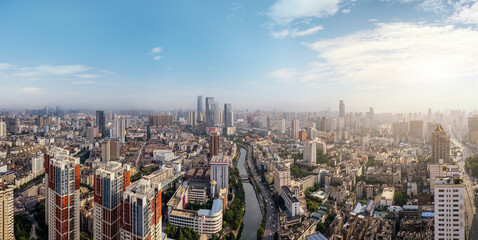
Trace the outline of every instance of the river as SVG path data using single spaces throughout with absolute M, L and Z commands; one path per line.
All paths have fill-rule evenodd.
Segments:
M 244 226 L 240 240 L 256 239 L 257 235 L 257 231 L 261 223 L 262 216 L 256 194 L 250 182 L 242 182 L 245 193 L 245 215 L 243 219 Z M 244 148 L 240 148 L 240 157 L 238 163 L 238 168 L 241 175 L 247 174 L 245 166 L 245 160 L 247 152 Z

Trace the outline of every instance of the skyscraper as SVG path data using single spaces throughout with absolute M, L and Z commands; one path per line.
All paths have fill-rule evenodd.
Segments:
M 161 184 L 159 183 L 152 183 L 145 179 L 141 179 L 128 186 L 123 194 L 123 202 L 121 214 L 121 239 L 150 240 L 162 240 L 162 229 Z
M 94 198 L 93 223 L 95 231 L 93 232 L 95 240 L 107 240 L 120 239 L 120 227 L 122 215 L 122 207 L 123 193 L 130 184 L 130 167 L 127 163 L 123 165 L 118 162 L 112 161 L 96 169 L 94 184 Z
M 435 239 L 454 239 L 465 240 L 465 201 L 464 203 L 465 195 L 465 186 L 460 178 L 446 177 L 440 177 L 435 180 L 434 209 L 435 214 L 434 225 L 435 223 L 434 229 Z
M 215 119 L 215 113 L 213 108 L 215 107 L 214 102 L 214 98 L 212 97 L 206 97 L 206 127 L 213 127 L 215 122 L 214 117 Z
M 98 126 L 99 132 L 103 138 L 104 138 L 106 134 L 105 119 L 104 111 L 97 110 L 96 113 L 96 125 Z
M 218 195 L 221 188 L 225 188 L 228 189 L 229 169 L 228 170 L 229 162 L 229 156 L 214 156 L 209 163 L 211 168 L 211 181 L 215 181 L 216 183 L 214 187 L 216 188 L 210 191 L 214 191 L 215 195 Z
M 224 108 L 225 126 L 228 127 L 233 127 L 233 112 L 231 104 L 227 103 L 225 105 L 224 103 Z
M 449 163 L 450 161 L 450 139 L 441 124 L 438 124 L 434 131 L 433 130 L 431 140 L 432 148 L 432 152 L 431 161 L 435 163 L 439 162 L 440 158 L 441 160 L 442 158 L 445 163 Z
M 420 139 L 420 140 L 424 138 L 424 124 L 422 120 L 413 120 L 409 122 L 409 136 L 416 139 Z
M 52 239 L 80 240 L 80 171 L 79 158 L 71 157 L 65 154 L 56 154 L 53 159 L 47 155 L 45 159 L 45 168 L 46 172 L 45 179 L 47 179 L 48 186 L 46 196 L 46 216 L 48 228 L 48 236 Z
M 14 193 L 13 189 L 10 185 L 6 185 L 6 183 L 0 182 L 0 239 L 7 240 L 15 240 L 14 231 Z
M 292 121 L 291 131 L 291 135 L 294 140 L 300 139 L 299 138 L 299 120 L 296 119 Z
M 345 105 L 343 101 L 344 100 L 340 100 L 339 107 L 339 117 L 345 117 Z
M 202 121 L 204 119 L 201 119 L 201 113 L 204 113 L 204 111 L 203 98 L 200 94 L 197 98 L 197 117 L 198 121 Z

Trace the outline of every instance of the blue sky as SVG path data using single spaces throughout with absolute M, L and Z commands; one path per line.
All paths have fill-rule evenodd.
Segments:
M 46 105 L 67 108 L 105 108 L 122 109 L 137 108 L 163 110 L 182 108 L 195 108 L 196 95 L 213 96 L 221 103 L 230 102 L 237 109 L 247 109 L 314 111 L 337 107 L 339 99 L 343 99 L 349 111 L 365 111 L 372 105 L 377 112 L 396 111 L 425 111 L 427 107 L 438 108 L 473 108 L 478 97 L 476 91 L 478 75 L 478 3 L 474 0 L 449 1 L 431 0 L 372 1 L 314 0 L 189 1 L 176 0 L 168 1 L 0 1 L 0 108 L 34 108 Z

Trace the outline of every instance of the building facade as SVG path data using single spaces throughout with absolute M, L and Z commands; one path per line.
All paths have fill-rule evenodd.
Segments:
M 438 177 L 435 182 L 435 200 L 434 204 L 435 210 L 435 240 L 442 240 L 455 239 L 464 240 L 465 238 L 465 204 L 464 200 L 465 196 L 465 186 L 460 178 L 444 177 Z
M 93 220 L 94 228 L 93 235 L 95 240 L 115 240 L 120 238 L 120 228 L 122 213 L 121 215 L 123 193 L 130 184 L 130 166 L 126 164 L 124 165 L 118 162 L 111 161 L 98 168 L 95 173 L 94 194 Z
M 444 162 L 447 163 L 451 162 L 450 153 L 450 138 L 447 134 L 443 127 L 439 124 L 432 133 L 431 140 L 432 148 L 432 152 L 431 161 L 435 163 L 438 163 L 441 158 Z
M 46 173 L 45 178 L 47 183 L 46 204 L 46 216 L 48 228 L 48 233 L 49 239 L 56 240 L 80 240 L 80 171 L 79 158 L 74 158 L 67 155 L 57 154 L 52 158 L 48 155 L 45 156 L 45 169 Z
M 7 185 L 2 182 L 0 185 L 0 239 L 9 240 L 15 240 L 14 231 L 14 194 L 13 187 Z
M 162 240 L 162 235 L 161 188 L 161 184 L 151 184 L 151 182 L 145 179 L 140 179 L 127 187 L 125 192 L 123 193 L 121 217 L 121 240 Z
M 214 195 L 218 195 L 221 188 L 225 188 L 228 189 L 229 183 L 229 167 L 230 157 L 228 156 L 214 156 L 209 163 L 211 168 L 211 181 L 215 181 L 217 183 L 216 184 L 213 189 L 210 190 L 214 192 Z

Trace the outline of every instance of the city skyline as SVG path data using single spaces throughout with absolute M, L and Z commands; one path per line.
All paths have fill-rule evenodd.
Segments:
M 0 82 L 3 90 L 0 99 L 3 108 L 39 108 L 47 105 L 78 109 L 93 108 L 124 109 L 140 108 L 167 111 L 177 108 L 193 108 L 196 95 L 213 96 L 223 103 L 233 103 L 235 109 L 318 111 L 337 106 L 338 100 L 344 100 L 348 111 L 366 111 L 372 105 L 377 112 L 402 111 L 422 111 L 429 107 L 433 109 L 474 108 L 473 104 L 478 98 L 473 91 L 477 86 L 478 70 L 474 67 L 478 61 L 478 3 L 471 1 L 444 2 L 431 0 L 417 1 L 381 1 L 377 2 L 345 1 L 275 0 L 277 1 L 213 2 L 147 2 L 141 5 L 122 1 L 98 3 L 89 1 L 78 3 L 40 3 L 32 1 L 19 2 L 7 1 L 0 3 L 0 27 L 7 38 L 0 39 Z

